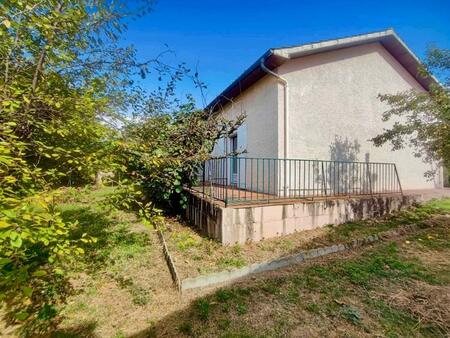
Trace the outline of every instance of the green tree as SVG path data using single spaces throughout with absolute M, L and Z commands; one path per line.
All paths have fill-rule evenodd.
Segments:
M 104 122 L 117 117 L 121 109 L 126 110 L 131 101 L 131 77 L 136 74 L 145 75 L 149 70 L 149 65 L 158 63 L 158 59 L 139 64 L 135 59 L 135 49 L 119 47 L 118 40 L 120 33 L 126 28 L 125 19 L 148 12 L 151 8 L 151 1 L 137 2 L 133 11 L 123 6 L 126 2 L 87 0 L 68 1 L 44 0 L 5 0 L 0 5 L 0 99 L 0 123 L 15 121 L 14 134 L 27 143 L 27 163 L 48 170 L 48 179 L 67 184 L 89 181 L 100 168 L 109 160 L 104 151 L 104 143 L 110 131 Z
M 146 13 L 151 7 L 151 2 L 135 2 L 132 11 L 123 2 L 95 0 L 5 0 L 0 3 L 0 301 L 5 305 L 7 321 L 12 324 L 21 323 L 25 334 L 48 329 L 56 316 L 56 305 L 63 301 L 70 290 L 66 274 L 68 263 L 84 252 L 80 245 L 95 240 L 84 236 L 73 238 L 70 233 L 75 224 L 65 223 L 55 208 L 56 193 L 51 189 L 58 185 L 89 182 L 98 170 L 109 167 L 114 156 L 111 151 L 117 133 L 106 125 L 134 102 L 130 78 L 135 74 L 146 74 L 151 64 L 158 65 L 158 60 L 151 60 L 145 63 L 136 63 L 133 48 L 118 47 L 118 35 L 125 29 L 125 19 Z
M 380 95 L 381 101 L 385 102 L 391 107 L 382 116 L 383 121 L 394 120 L 393 125 L 371 140 L 377 147 L 387 143 L 391 144 L 393 150 L 398 150 L 409 144 L 414 150 L 414 154 L 425 161 L 436 165 L 434 169 L 424 173 L 429 177 L 433 177 L 441 166 L 450 167 L 450 97 L 449 93 L 450 83 L 450 49 L 429 48 L 427 52 L 424 68 L 419 70 L 422 76 L 428 77 L 433 73 L 443 80 L 443 85 L 432 85 L 429 92 L 419 92 L 412 90 L 396 94 L 390 94 Z
M 138 122 L 128 124 L 124 130 L 122 141 L 118 143 L 122 172 L 127 178 L 139 186 L 143 198 L 168 211 L 179 213 L 186 205 L 186 197 L 182 187 L 189 187 L 196 183 L 198 174 L 203 162 L 209 158 L 217 139 L 228 135 L 235 131 L 243 121 L 244 115 L 239 116 L 234 120 L 227 120 L 219 115 L 196 109 L 194 103 L 191 101 L 179 106 L 175 104 L 175 111 L 141 116 Z

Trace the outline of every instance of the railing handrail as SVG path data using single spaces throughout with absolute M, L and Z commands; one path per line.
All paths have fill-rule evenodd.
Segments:
M 203 162 L 198 176 L 203 196 L 207 196 L 213 199 L 224 201 L 226 205 L 230 203 L 251 202 L 259 202 L 263 200 L 289 199 L 363 195 L 374 195 L 396 193 L 403 193 L 396 164 L 388 162 L 350 161 L 310 159 L 281 158 L 234 156 L 227 156 L 211 157 Z
M 383 164 L 396 165 L 396 163 L 394 162 L 383 162 L 361 161 L 353 161 L 331 160 L 315 159 L 293 158 L 279 158 L 257 157 L 240 157 L 241 154 L 240 154 L 233 156 L 234 155 L 223 156 L 211 157 L 204 162 L 206 162 L 210 160 L 214 160 L 225 159 L 229 158 L 231 159 L 235 159 L 262 160 L 268 160 L 291 161 L 312 161 L 340 163 L 347 163 L 370 164 Z

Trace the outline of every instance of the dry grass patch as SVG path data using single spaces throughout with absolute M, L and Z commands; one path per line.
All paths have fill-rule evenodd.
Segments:
M 270 239 L 260 242 L 241 245 L 237 244 L 224 246 L 214 240 L 205 237 L 180 220 L 172 218 L 167 220 L 164 235 L 168 245 L 170 252 L 174 259 L 178 271 L 182 278 L 193 277 L 203 274 L 241 267 L 250 264 L 275 259 L 307 248 L 309 243 L 314 239 L 324 236 L 330 229 L 324 228 L 296 233 L 282 237 Z
M 438 327 L 444 332 L 450 332 L 450 286 L 446 285 L 432 285 L 419 281 L 413 281 L 408 289 L 386 290 L 386 294 L 380 294 L 379 297 L 384 298 L 388 305 L 394 307 L 410 312 L 418 321 L 430 323 Z

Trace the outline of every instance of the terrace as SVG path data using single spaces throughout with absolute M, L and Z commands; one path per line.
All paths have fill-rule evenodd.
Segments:
M 241 157 L 221 157 L 205 161 L 198 179 L 199 184 L 193 187 L 192 191 L 203 198 L 223 206 L 269 203 L 280 203 L 299 200 L 307 201 L 342 197 L 371 196 L 391 194 L 402 194 L 402 189 L 395 163 L 354 162 L 296 159 L 247 158 Z
M 224 244 L 242 243 L 261 240 L 319 227 L 329 224 L 338 224 L 349 221 L 387 214 L 410 204 L 414 201 L 414 196 L 404 196 L 395 163 L 355 162 L 298 159 L 252 158 L 234 156 L 213 158 L 204 162 L 198 176 L 198 184 L 187 189 L 190 194 L 185 218 L 208 236 L 216 239 Z

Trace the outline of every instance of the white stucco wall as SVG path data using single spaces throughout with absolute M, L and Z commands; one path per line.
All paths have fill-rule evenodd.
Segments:
M 238 143 L 238 151 L 243 153 L 238 156 L 241 158 L 256 158 L 250 161 L 238 160 L 238 183 L 235 177 L 231 178 L 231 160 L 228 161 L 224 170 L 229 179 L 228 184 L 238 184 L 241 188 L 275 193 L 276 189 L 276 169 L 273 162 L 270 164 L 266 161 L 256 159 L 265 158 L 278 158 L 278 152 L 278 97 L 279 88 L 277 83 L 273 77 L 266 76 L 251 87 L 224 107 L 221 113 L 226 119 L 232 120 L 241 114 L 247 115 L 244 122 L 237 131 Z M 231 151 L 229 139 L 219 139 L 212 153 L 215 157 L 222 156 Z M 270 165 L 270 180 L 268 177 L 269 167 Z
M 288 61 L 277 69 L 277 73 L 283 76 L 289 82 L 289 158 L 322 159 L 330 159 L 330 146 L 337 136 L 358 142 L 361 146 L 358 160 L 363 161 L 367 159 L 372 162 L 396 162 L 403 189 L 412 189 L 433 188 L 442 184 L 439 178 L 432 182 L 427 181 L 423 175 L 430 167 L 414 156 L 410 148 L 392 152 L 389 145 L 377 149 L 369 140 L 382 131 L 387 124 L 381 121 L 381 115 L 389 107 L 378 99 L 378 94 L 395 93 L 413 88 L 420 91 L 424 90 L 411 75 L 407 72 L 380 43 L 366 45 L 313 55 Z M 278 135 L 278 153 L 282 155 L 283 124 L 282 97 L 278 97 L 279 113 L 278 123 L 274 123 L 271 114 L 259 115 L 260 111 L 267 111 L 268 99 L 272 99 L 275 92 L 272 89 L 270 97 L 260 92 L 253 92 L 251 99 L 246 101 L 245 109 L 257 115 L 248 120 L 248 144 L 258 144 L 256 155 L 263 154 L 261 147 L 271 147 L 265 152 L 273 154 L 274 150 L 270 142 L 260 143 L 261 132 L 272 141 Z M 278 133 L 269 130 L 278 128 Z M 264 122 L 268 115 L 270 120 Z M 250 130 L 256 131 L 251 135 Z
M 245 156 L 250 157 L 277 157 L 278 151 L 278 130 L 277 126 L 278 120 L 278 87 L 276 82 L 273 78 L 266 76 L 251 87 L 224 107 L 221 113 L 226 119 L 232 120 L 241 114 L 246 114 L 245 121 L 238 131 L 238 140 L 241 150 L 246 150 Z M 224 155 L 225 140 L 218 140 L 213 152 L 214 157 Z

